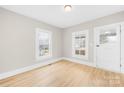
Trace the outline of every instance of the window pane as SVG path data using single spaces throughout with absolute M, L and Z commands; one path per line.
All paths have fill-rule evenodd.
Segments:
M 111 43 L 117 41 L 117 34 L 115 29 L 111 29 L 108 31 L 101 31 L 100 36 L 100 44 Z
M 49 53 L 49 45 L 39 45 L 39 56 L 42 56 L 50 54 Z
M 85 55 L 85 50 L 80 50 L 80 55 Z
M 75 54 L 78 55 L 79 55 L 79 50 L 75 50 Z
M 44 32 L 40 32 L 38 36 L 39 40 L 39 56 L 44 56 L 49 54 L 49 34 Z

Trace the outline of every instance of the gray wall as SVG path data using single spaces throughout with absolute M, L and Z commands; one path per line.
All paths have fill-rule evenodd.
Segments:
M 71 38 L 72 32 L 77 31 L 86 30 L 84 29 L 89 29 L 89 60 L 87 61 L 92 62 L 93 62 L 93 50 L 94 52 L 93 46 L 94 42 L 93 37 L 94 39 L 93 34 L 93 28 L 95 27 L 109 24 L 121 22 L 124 22 L 124 12 L 121 12 L 107 16 L 94 20 L 84 23 L 74 26 L 67 28 L 64 30 L 63 35 L 64 39 L 63 37 L 63 46 L 64 44 L 63 49 L 63 56 L 65 57 L 72 58 L 72 51 L 71 53 L 72 49 L 72 42 Z
M 38 28 L 50 30 L 51 31 L 53 36 L 52 41 L 53 42 L 52 46 L 53 54 L 53 58 L 58 58 L 62 56 L 61 53 L 61 32 L 63 31 L 59 31 L 62 29 L 57 28 L 52 26 L 38 21 L 21 15 L 19 15 L 15 13 L 8 11 L 4 9 L 0 8 L 0 73 L 1 73 L 17 69 L 31 65 L 39 63 L 39 62 L 36 61 L 35 56 L 35 28 L 40 27 Z M 45 61 L 40 61 L 43 62 Z
M 41 61 L 36 61 L 35 56 L 35 28 L 40 27 L 38 28 L 49 30 L 53 33 L 52 41 L 53 43 L 52 45 L 53 55 L 52 59 L 56 58 L 65 57 L 72 58 L 72 54 L 71 43 L 72 45 L 71 37 L 71 33 L 75 31 L 86 30 L 84 29 L 89 29 L 89 42 L 90 40 L 89 47 L 89 62 L 93 62 L 93 27 L 105 25 L 119 22 L 124 21 L 124 12 L 122 12 L 108 16 L 103 17 L 95 20 L 84 23 L 71 27 L 67 28 L 63 30 L 44 23 L 18 14 L 14 13 L 4 9 L 0 8 L 0 73 L 2 73 L 13 70 L 17 69 L 42 62 L 45 62 L 45 60 Z

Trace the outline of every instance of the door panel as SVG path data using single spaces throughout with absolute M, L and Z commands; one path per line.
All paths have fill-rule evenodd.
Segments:
M 101 68 L 110 70 L 115 71 L 120 71 L 120 25 L 107 25 L 109 26 L 100 27 L 95 29 L 96 43 L 96 65 Z

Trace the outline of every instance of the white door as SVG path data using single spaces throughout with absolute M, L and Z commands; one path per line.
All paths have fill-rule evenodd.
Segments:
M 109 25 L 107 26 L 99 27 L 95 29 L 95 45 L 96 59 L 96 63 L 97 67 L 113 71 L 120 71 L 120 25 Z

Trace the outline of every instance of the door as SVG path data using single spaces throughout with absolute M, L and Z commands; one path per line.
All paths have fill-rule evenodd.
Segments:
M 99 27 L 95 29 L 95 45 L 96 59 L 96 63 L 97 67 L 113 71 L 120 71 L 120 25 L 109 25 L 107 26 Z

